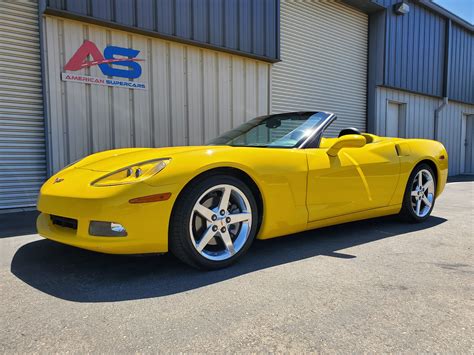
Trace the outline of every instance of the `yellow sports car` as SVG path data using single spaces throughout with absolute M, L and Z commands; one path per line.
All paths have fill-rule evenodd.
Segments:
M 399 213 L 407 221 L 421 222 L 429 217 L 437 197 L 443 191 L 447 179 L 448 155 L 442 144 L 432 140 L 387 138 L 359 132 L 353 128 L 342 129 L 337 138 L 328 138 L 325 133 L 336 116 L 325 112 L 295 112 L 258 117 L 222 135 L 205 146 L 119 149 L 93 154 L 67 167 L 49 179 L 42 187 L 38 202 L 39 215 L 37 225 L 39 235 L 55 241 L 94 251 L 119 254 L 172 252 L 181 260 L 197 268 L 216 269 L 230 265 L 246 252 L 255 238 L 266 239 L 335 224 Z

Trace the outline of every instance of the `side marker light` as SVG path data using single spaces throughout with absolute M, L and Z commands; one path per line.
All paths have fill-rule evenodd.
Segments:
M 129 200 L 129 203 L 133 204 L 144 203 L 157 202 L 164 201 L 168 200 L 171 196 L 171 193 L 167 192 L 168 193 L 164 193 L 153 195 L 145 196 L 136 198 Z

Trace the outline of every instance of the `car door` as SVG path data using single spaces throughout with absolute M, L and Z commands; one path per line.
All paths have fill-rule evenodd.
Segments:
M 382 141 L 371 143 L 359 148 L 342 148 L 334 158 L 327 154 L 328 147 L 307 149 L 308 171 L 307 200 L 308 216 L 309 222 L 386 206 L 389 204 L 398 182 L 400 165 L 394 142 Z

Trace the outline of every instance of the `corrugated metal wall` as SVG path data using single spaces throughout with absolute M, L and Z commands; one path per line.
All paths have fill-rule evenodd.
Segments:
M 385 31 L 385 22 L 386 20 L 385 11 L 379 11 L 369 15 L 368 64 L 368 75 L 367 79 L 368 83 L 367 88 L 367 132 L 374 132 L 375 121 L 374 117 L 374 113 L 376 105 L 376 94 L 377 86 L 383 84 L 384 70 L 384 61 L 383 61 L 385 49 L 385 38 L 379 34 L 386 32 Z
M 387 9 L 386 32 L 385 77 L 384 84 L 389 86 L 431 95 L 442 96 L 445 40 L 445 19 L 421 6 L 410 3 L 410 12 L 406 15 L 400 16 L 395 14 L 391 8 Z
M 405 15 L 396 15 L 392 5 L 401 1 L 395 0 L 375 0 L 380 4 L 388 8 L 384 11 L 385 21 L 385 29 L 380 29 L 381 19 L 371 21 L 371 43 L 379 43 L 383 40 L 385 51 L 384 55 L 373 55 L 372 65 L 383 65 L 384 70 L 383 77 L 378 79 L 375 85 L 382 85 L 393 88 L 406 90 L 422 94 L 443 97 L 445 51 L 447 43 L 447 21 L 453 21 L 450 33 L 449 78 L 448 96 L 452 99 L 460 102 L 474 104 L 474 39 L 473 27 L 466 23 L 464 27 L 460 25 L 462 21 L 441 8 L 434 10 L 429 8 L 437 5 L 426 2 L 409 1 L 410 11 Z M 374 18 L 381 17 L 379 13 L 370 15 Z M 377 45 L 372 45 L 373 50 L 377 50 Z
M 406 104 L 406 129 L 405 136 L 408 138 L 421 138 L 434 139 L 434 112 L 442 103 L 441 99 L 416 94 L 412 94 L 404 91 L 389 89 L 380 87 L 377 88 L 376 99 L 377 106 L 376 111 L 376 126 L 375 133 L 381 135 L 386 135 L 387 104 L 389 101 Z M 450 102 L 440 114 L 439 127 L 439 139 L 445 146 L 449 155 L 449 175 L 455 175 L 461 173 L 460 169 L 461 165 L 461 150 L 463 142 L 461 142 L 461 127 L 463 115 L 468 114 L 474 114 L 474 105 L 462 104 L 454 102 Z
M 241 123 L 250 118 L 269 113 L 269 84 L 270 64 L 264 62 L 196 47 L 109 29 L 54 17 L 46 16 L 44 23 L 44 30 L 47 54 L 46 59 L 47 97 L 51 136 L 52 167 L 55 172 L 68 163 L 94 152 L 113 148 L 137 146 L 144 147 L 200 144 Z M 134 90 L 60 81 L 60 75 L 66 62 L 86 39 L 93 41 L 101 50 L 108 45 L 134 48 L 141 51 L 138 57 L 144 59 L 142 76 L 137 81 L 148 83 L 148 90 Z M 94 66 L 77 73 L 99 77 L 103 76 L 98 67 Z
M 451 39 L 450 77 L 448 92 L 449 98 L 457 101 L 474 103 L 474 33 L 468 31 L 455 24 L 452 24 Z
M 304 110 L 321 110 L 333 112 L 339 117 L 331 129 L 330 134 L 337 134 L 341 128 L 353 126 L 365 131 L 366 125 L 367 75 L 368 16 L 364 13 L 338 2 L 314 1 L 281 1 L 281 52 L 282 62 L 274 64 L 272 74 L 272 112 Z
M 46 174 L 46 165 L 43 110 L 40 56 L 40 45 L 38 23 L 38 13 L 37 2 L 20 0 L 8 2 L 0 1 L 0 61 L 2 67 L 0 73 L 0 209 L 32 206 L 36 204 L 37 194 Z
M 264 57 L 270 60 L 279 59 L 278 14 L 279 0 L 273 0 L 143 0 L 47 0 L 46 4 L 50 9 L 61 10 L 74 14 L 87 16 L 123 25 L 156 32 L 155 33 L 193 41 Z

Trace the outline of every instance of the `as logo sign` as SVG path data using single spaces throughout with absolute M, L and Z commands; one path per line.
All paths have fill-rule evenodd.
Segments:
M 119 47 L 113 46 L 109 46 L 104 49 L 104 56 L 102 54 L 94 43 L 86 40 L 71 58 L 64 68 L 66 70 L 75 71 L 96 65 L 98 65 L 103 74 L 107 76 L 113 76 L 133 79 L 141 76 L 142 70 L 140 65 L 135 62 L 144 60 L 136 58 L 140 51 L 133 49 Z M 128 67 L 128 69 L 117 69 L 110 66 L 113 63 L 120 66 Z M 93 61 L 89 61 L 87 60 L 90 55 L 93 59 Z M 116 58 L 115 55 L 124 57 L 126 58 Z
M 128 79 L 135 79 L 140 77 L 142 73 L 142 66 L 138 63 L 145 60 L 137 58 L 139 50 L 114 46 L 107 46 L 104 50 L 103 54 L 93 42 L 86 40 L 71 57 L 64 67 L 65 71 L 79 71 L 83 69 L 98 66 L 103 75 L 110 77 L 116 77 Z M 133 89 L 146 89 L 145 84 L 127 80 L 121 80 L 105 78 L 101 78 L 83 75 L 79 75 L 68 73 L 62 73 L 62 80 L 67 81 L 81 82 L 83 83 L 101 85 L 121 87 Z

